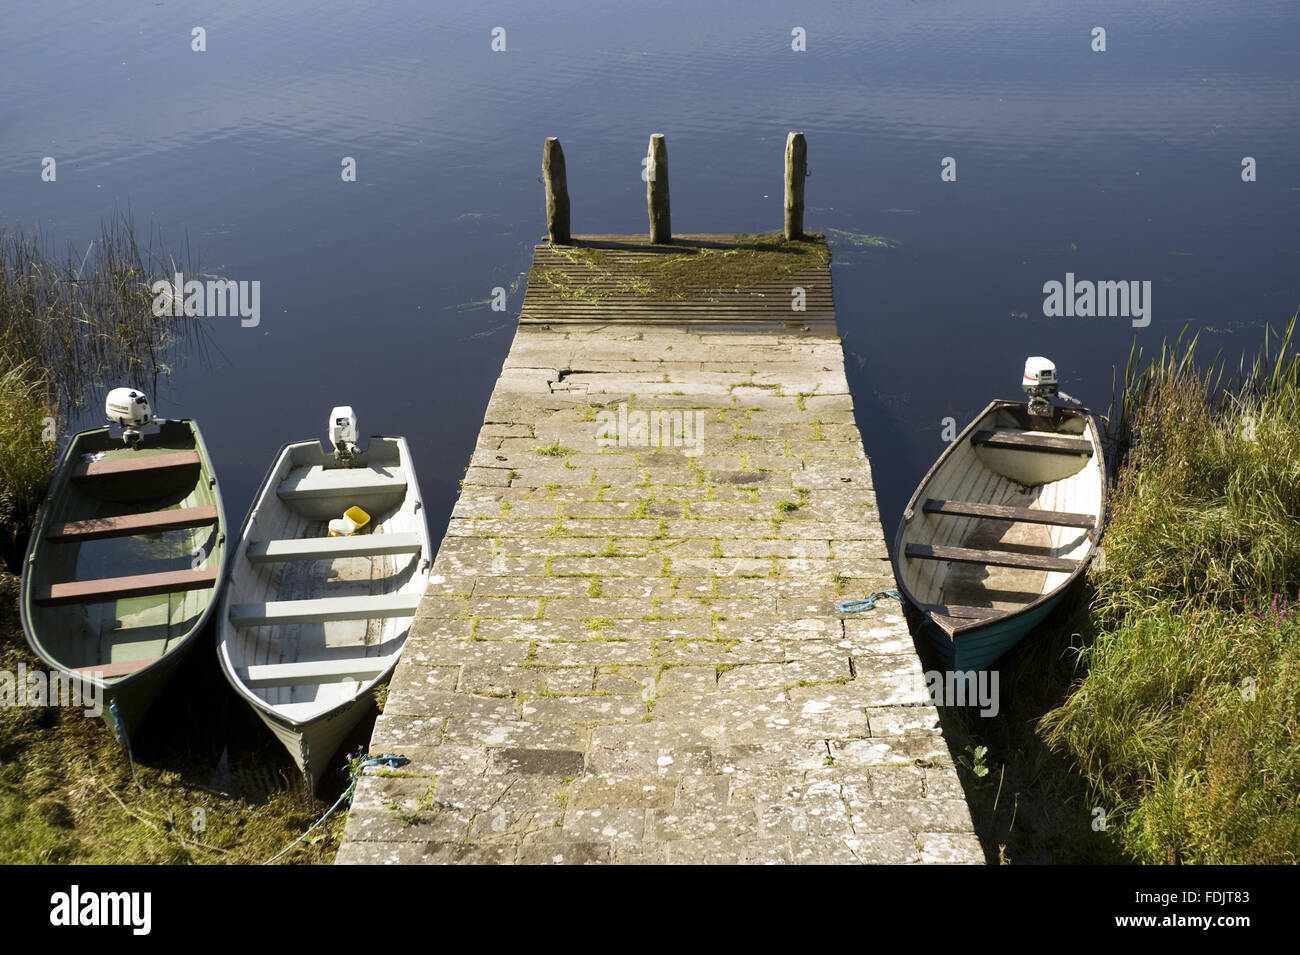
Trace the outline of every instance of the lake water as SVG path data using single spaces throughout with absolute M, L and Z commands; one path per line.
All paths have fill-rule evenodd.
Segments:
M 942 449 L 943 418 L 963 424 L 992 397 L 1017 397 L 1024 357 L 1043 353 L 1059 363 L 1063 389 L 1104 412 L 1115 365 L 1122 367 L 1134 338 L 1151 349 L 1189 324 L 1210 347 L 1234 355 L 1259 343 L 1265 322 L 1284 323 L 1300 302 L 1297 225 L 1300 220 L 1300 7 L 1291 0 L 1074 3 L 1027 0 L 781 3 L 433 2 L 48 2 L 8 7 L 0 49 L 7 92 L 0 110 L 0 220 L 84 249 L 103 220 L 129 208 L 138 228 L 196 248 L 206 272 L 261 283 L 261 323 L 209 319 L 206 362 L 190 355 L 154 402 L 159 413 L 198 419 L 215 458 L 232 520 L 241 517 L 281 443 L 323 433 L 332 405 L 356 405 L 363 431 L 409 435 L 436 535 L 441 535 L 516 321 L 532 247 L 545 230 L 540 164 L 543 137 L 558 135 L 567 153 L 574 232 L 643 232 L 647 225 L 640 163 L 650 133 L 667 134 L 675 227 L 680 232 L 777 230 L 786 131 L 803 129 L 809 142 L 808 227 L 832 236 L 838 318 L 858 414 L 890 533 L 916 481 Z M 1088 280 L 1152 282 L 1150 325 L 1135 329 L 1128 318 L 1045 318 L 1043 284 L 1069 273 Z M 504 314 L 487 307 L 493 286 L 515 287 Z M 358 182 L 340 181 L 341 157 L 356 157 Z M 56 157 L 57 181 L 41 182 L 42 157 Z M 854 244 L 861 235 L 889 237 L 895 248 Z M 956 182 L 940 181 L 943 157 L 956 159 Z M 1257 182 L 1241 181 L 1245 156 L 1257 159 Z M 206 52 L 191 50 L 191 28 L 206 30 Z M 493 27 L 505 28 L 506 52 L 491 51 Z M 791 50 L 793 28 L 805 28 L 807 51 Z M 1095 26 L 1106 28 L 1106 52 L 1092 51 Z M 77 424 L 97 422 L 98 403 Z

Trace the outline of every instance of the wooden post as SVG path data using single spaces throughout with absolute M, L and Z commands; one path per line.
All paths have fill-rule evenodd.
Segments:
M 552 244 L 571 244 L 570 209 L 565 160 L 561 145 L 556 137 L 549 137 L 545 140 L 542 170 L 545 188 L 547 225 L 549 239 Z
M 650 240 L 652 244 L 667 244 L 671 242 L 668 166 L 665 138 L 663 134 L 653 134 L 650 138 L 646 167 L 647 197 L 650 231 Z
M 791 131 L 788 135 L 785 153 L 784 226 L 784 235 L 787 240 L 794 240 L 803 238 L 804 196 L 804 182 L 807 170 L 807 148 L 804 133 Z

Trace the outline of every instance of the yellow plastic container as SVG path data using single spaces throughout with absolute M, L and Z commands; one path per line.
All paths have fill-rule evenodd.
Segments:
M 356 533 L 369 523 L 370 515 L 359 507 L 354 506 L 345 511 L 343 518 L 329 521 L 329 536 L 350 536 Z

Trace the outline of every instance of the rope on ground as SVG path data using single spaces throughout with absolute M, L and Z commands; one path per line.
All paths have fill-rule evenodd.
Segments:
M 357 766 L 352 775 L 348 785 L 335 802 L 317 821 L 282 851 L 262 864 L 267 865 L 275 862 L 294 848 L 323 823 L 346 801 L 350 801 L 358 782 L 362 770 L 369 767 L 382 766 L 397 768 L 408 764 L 410 759 L 402 755 L 386 753 L 378 756 L 365 758 Z
M 117 741 L 124 747 L 133 779 L 139 789 L 144 789 L 138 775 L 129 738 L 118 709 L 117 700 L 115 696 L 109 699 L 109 708 L 114 724 L 114 731 Z
M 871 595 L 863 599 L 842 601 L 836 605 L 836 611 L 843 613 L 853 613 L 862 612 L 874 609 L 877 600 L 884 597 L 890 597 L 902 603 L 902 597 L 898 590 L 888 589 Z

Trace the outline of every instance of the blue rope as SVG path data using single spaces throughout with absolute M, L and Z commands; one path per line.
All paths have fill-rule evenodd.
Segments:
M 124 747 L 133 779 L 139 789 L 144 788 L 140 782 L 134 761 L 131 745 L 120 715 L 117 704 L 116 696 L 110 696 L 109 709 L 114 721 L 114 733 L 118 742 Z
M 891 597 L 901 603 L 903 598 L 897 590 L 889 589 L 874 594 L 864 599 L 842 601 L 836 605 L 836 611 L 843 613 L 856 613 L 874 609 L 876 600 L 883 597 Z
M 369 757 L 362 760 L 353 773 L 349 784 L 333 805 L 309 828 L 282 851 L 262 864 L 267 865 L 273 863 L 293 849 L 316 829 L 346 801 L 350 801 L 358 782 L 362 770 L 369 767 L 382 766 L 397 768 L 408 764 L 410 759 L 402 755 L 386 753 L 375 757 Z

